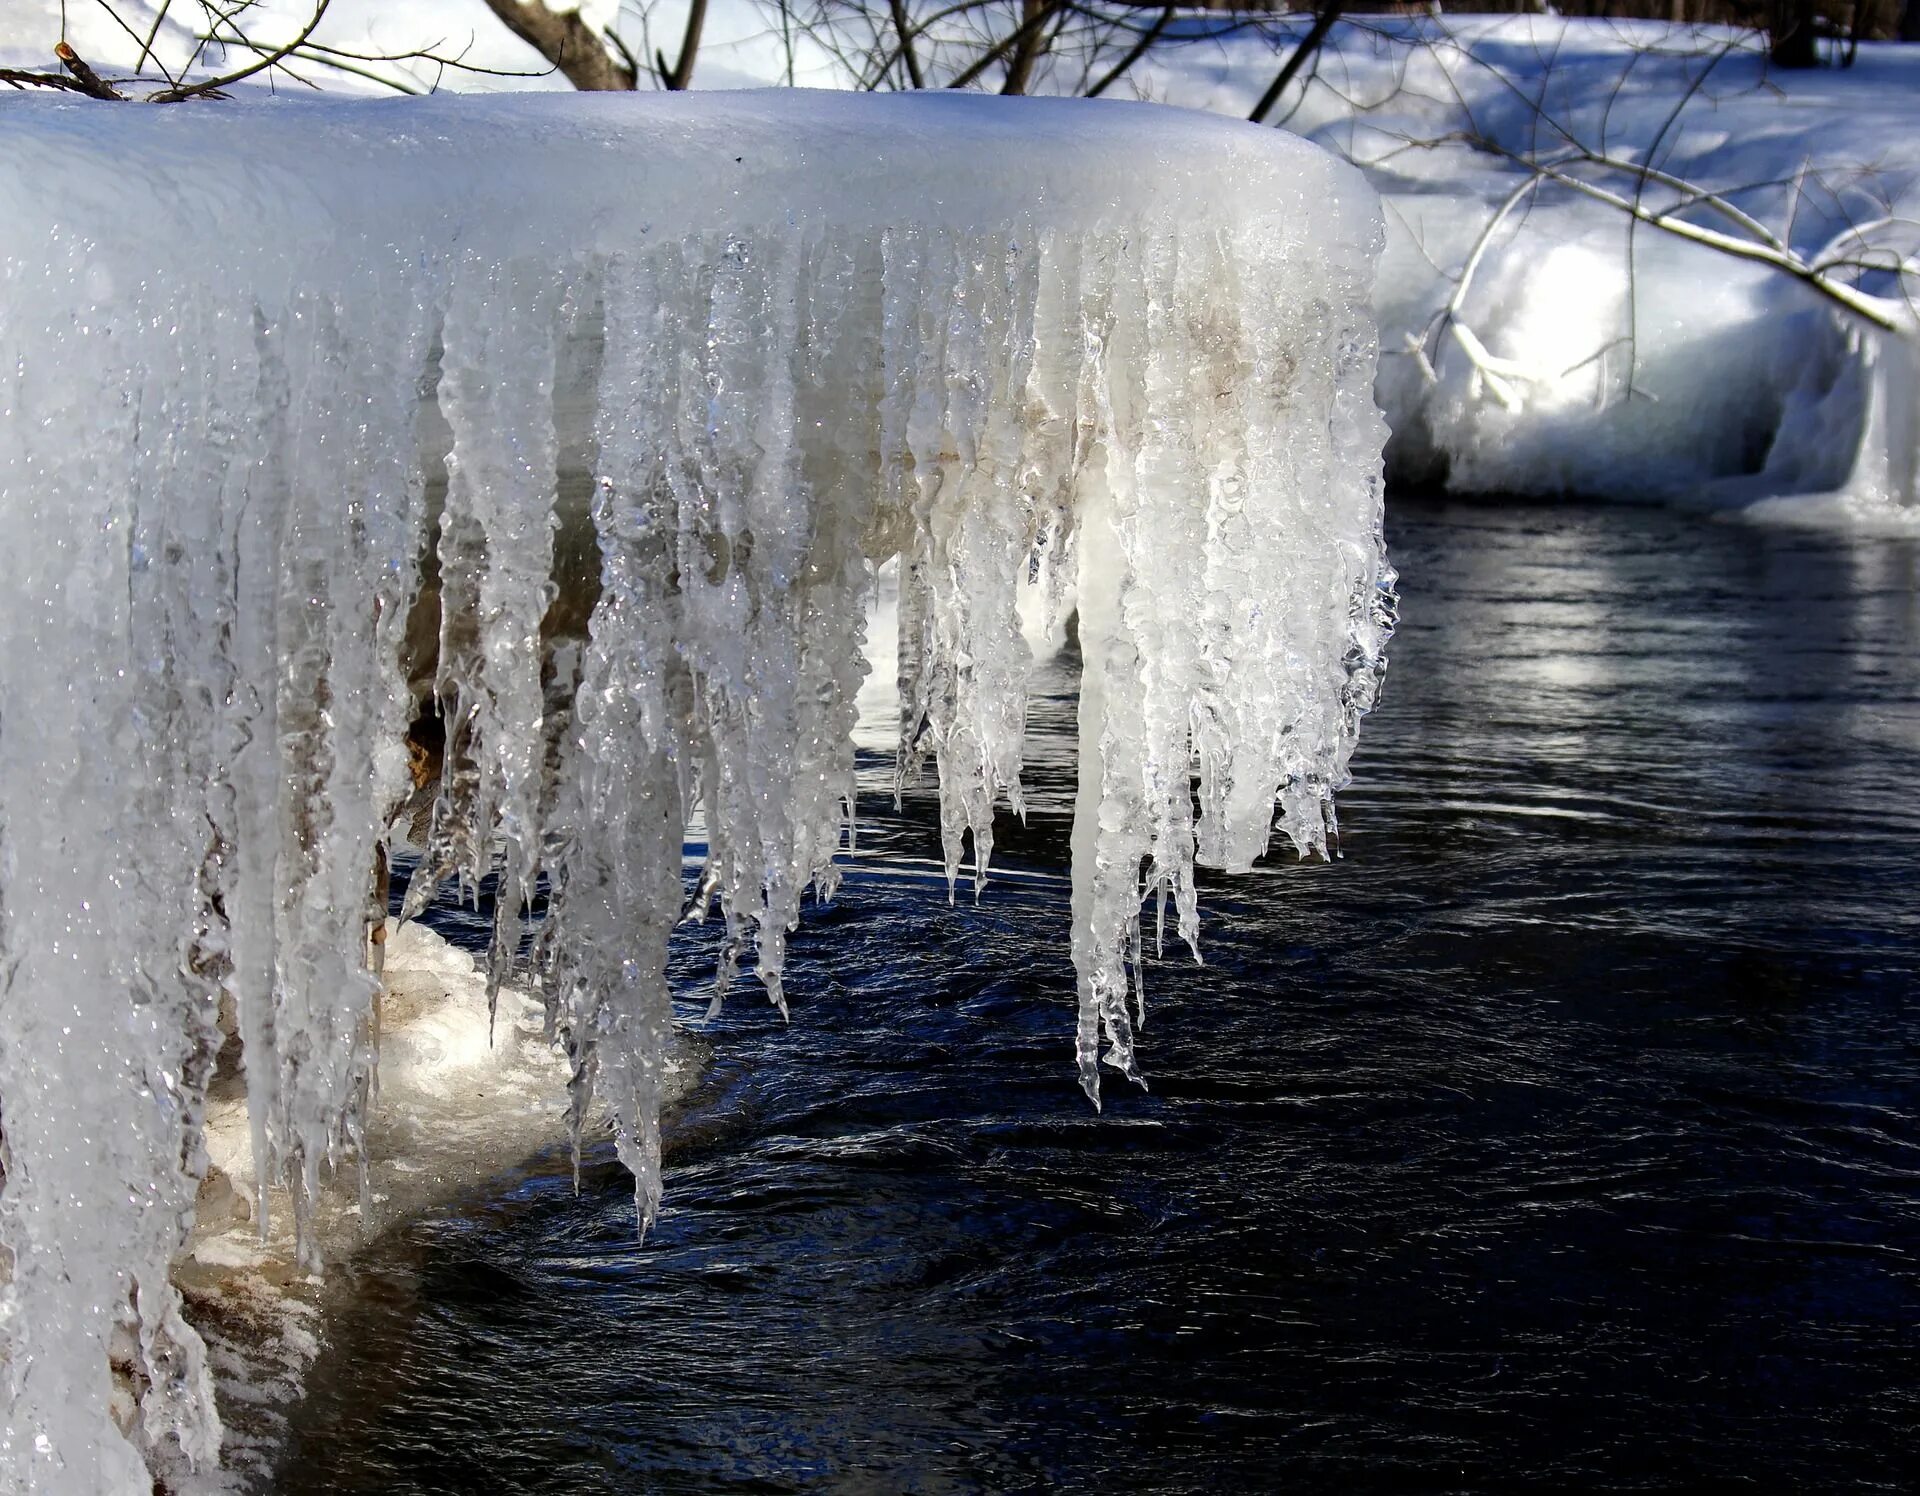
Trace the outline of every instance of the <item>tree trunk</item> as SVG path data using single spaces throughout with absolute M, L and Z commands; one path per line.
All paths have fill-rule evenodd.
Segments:
M 1023 0 L 1020 31 L 1000 92 L 1007 95 L 1024 94 L 1030 82 L 1034 60 L 1044 48 L 1042 37 L 1045 20 L 1053 7 L 1049 0 Z
M 588 91 L 627 91 L 636 88 L 636 71 L 612 57 L 602 39 L 574 12 L 554 12 L 539 0 L 486 0 L 490 9 L 514 34 L 534 48 L 566 77 L 577 90 Z
M 1819 65 L 1815 28 L 1816 7 L 1813 0 L 1770 0 L 1767 11 L 1771 61 L 1774 66 L 1786 69 L 1808 69 Z

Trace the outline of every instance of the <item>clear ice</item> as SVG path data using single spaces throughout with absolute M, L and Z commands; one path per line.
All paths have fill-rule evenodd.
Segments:
M 1194 866 L 1246 869 L 1279 823 L 1300 853 L 1325 853 L 1359 720 L 1375 700 L 1391 621 L 1368 298 L 1380 230 L 1374 199 L 1349 169 L 1284 134 L 1132 105 L 785 94 L 132 108 L 33 98 L 0 99 L 0 1163 L 0 1477 L 10 1490 L 146 1492 L 160 1463 L 218 1464 L 220 1433 L 204 1350 L 169 1279 L 205 1168 L 201 1121 L 229 1004 L 242 1042 L 256 1158 L 304 1226 L 325 1178 L 356 1163 L 376 1085 L 367 932 L 373 871 L 410 782 L 405 732 L 425 700 L 440 710 L 447 741 L 421 879 L 502 877 L 494 982 L 512 967 L 536 879 L 552 889 L 532 965 L 572 1071 L 574 1121 L 609 1113 L 645 1226 L 657 1210 L 668 936 L 687 913 L 724 923 L 721 987 L 746 969 L 783 1008 L 782 961 L 805 894 L 831 895 L 855 797 L 851 735 L 876 566 L 899 558 L 900 776 L 936 765 L 948 874 L 988 872 L 996 807 L 1019 808 L 1032 589 L 1076 616 L 1083 667 L 1072 908 L 1080 1080 L 1097 1102 L 1100 1062 L 1136 1077 L 1143 902 L 1198 952 Z M 690 909 L 680 870 L 690 824 L 709 850 Z M 115 1410 L 114 1337 L 132 1338 L 132 1403 Z

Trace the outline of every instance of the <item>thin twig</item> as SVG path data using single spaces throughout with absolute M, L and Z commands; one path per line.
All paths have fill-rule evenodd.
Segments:
M 1022 44 L 1040 31 L 1049 22 L 1058 6 L 1057 0 L 1049 0 L 1034 11 L 1016 28 L 945 85 L 949 90 L 967 87 L 1015 46 Z
M 1086 98 L 1097 98 L 1128 72 L 1151 47 L 1172 21 L 1176 13 L 1176 7 L 1168 4 L 1160 13 L 1151 27 L 1140 35 L 1121 60 L 1087 91 Z
M 1872 298 L 1834 280 L 1793 253 L 1724 233 L 1647 207 L 1641 201 L 1618 194 L 1553 165 L 1528 159 L 1488 141 L 1485 148 L 1544 178 L 1628 214 L 1630 218 L 1680 238 L 1715 249 L 1730 256 L 1766 264 L 1802 282 L 1821 295 L 1888 332 L 1901 331 L 1899 323 Z
M 216 36 L 222 24 L 238 31 L 233 18 L 252 5 L 255 0 L 238 0 L 228 9 L 222 10 L 215 0 L 202 0 L 202 8 L 208 19 L 208 33 L 197 38 L 195 49 L 178 71 L 182 78 L 197 66 L 207 47 L 218 41 L 223 48 L 226 44 Z
M 154 53 L 154 47 L 159 33 L 166 21 L 174 0 L 165 0 L 157 8 L 152 25 L 142 43 L 141 49 L 134 66 L 135 73 L 139 73 Z M 172 76 L 167 74 L 164 65 L 158 65 L 158 59 L 154 58 L 156 65 L 161 66 L 162 73 L 172 82 Z
M 1434 343 L 1433 352 L 1423 361 L 1430 369 L 1439 355 L 1438 341 L 1460 322 L 1460 315 L 1477 271 L 1504 222 L 1540 188 L 1542 179 L 1534 175 L 1522 181 L 1509 193 L 1478 236 L 1456 282 L 1453 293 L 1431 325 L 1423 344 Z
M 140 33 L 133 29 L 113 5 L 103 1 L 99 8 L 105 11 L 110 20 L 134 42 L 142 44 L 142 63 L 145 56 L 145 43 Z M 174 79 L 163 67 L 162 72 L 170 84 Z M 136 64 L 135 73 L 139 72 L 141 64 Z
M 1315 14 L 1313 25 L 1294 49 L 1272 83 L 1247 117 L 1256 124 L 1263 123 L 1299 70 L 1318 50 L 1342 12 L 1344 0 L 1328 0 Z
M 232 85 L 277 65 L 300 49 L 316 31 L 327 11 L 331 0 L 316 0 L 313 11 L 304 27 L 293 40 L 268 52 L 253 63 L 216 78 L 163 90 L 148 97 L 150 102 L 176 102 L 217 93 Z
M 1672 215 L 1696 204 L 1718 213 L 1765 244 L 1784 252 L 1788 246 L 1760 221 L 1716 193 L 1686 179 L 1639 162 L 1623 160 L 1577 146 L 1554 164 L 1563 165 L 1577 162 L 1633 176 L 1641 182 L 1664 186 L 1682 194 L 1682 201 L 1664 211 Z

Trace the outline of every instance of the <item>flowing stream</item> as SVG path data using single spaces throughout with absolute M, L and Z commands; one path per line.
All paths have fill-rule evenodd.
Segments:
M 554 1492 L 1904 1489 L 1920 1426 L 1920 546 L 1771 532 L 1650 511 L 1397 502 L 1388 519 L 1405 602 L 1386 690 L 1341 803 L 1344 859 L 1202 881 L 1204 970 L 1173 948 L 1148 970 L 1147 1094 L 1111 1077 L 1096 1116 L 1074 1083 L 1067 873 L 1076 666 L 1071 650 L 1049 669 L 1033 711 L 1027 826 L 1002 820 L 998 879 L 947 908 L 931 792 L 892 812 L 881 759 L 864 755 L 862 844 L 837 902 L 808 912 L 788 962 L 789 1028 L 745 986 L 716 1024 L 700 1023 L 715 939 L 689 931 L 673 958 L 684 1018 L 713 1039 L 715 1068 L 668 1140 L 665 1209 L 644 1248 L 634 1246 L 632 1183 L 603 1149 L 575 1197 L 558 1147 L 479 1197 L 371 1246 L 333 1285 L 336 1309 L 280 1474 L 283 1492 Z

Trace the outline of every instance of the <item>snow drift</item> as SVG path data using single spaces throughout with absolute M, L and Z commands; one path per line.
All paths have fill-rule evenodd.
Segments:
M 1854 68 L 1792 73 L 1769 70 L 1762 38 L 1731 28 L 1541 15 L 1364 17 L 1336 26 L 1272 117 L 1359 165 L 1388 205 L 1388 242 L 1375 299 L 1384 352 L 1378 397 L 1392 424 L 1395 475 L 1470 491 L 1742 506 L 1765 498 L 1764 515 L 1912 533 L 1920 523 L 1914 436 L 1920 390 L 1908 377 L 1920 345 L 1911 302 L 1920 274 L 1920 139 L 1913 98 L 1920 60 L 1911 46 L 1865 45 Z M 1244 117 L 1308 21 L 1304 17 L 1259 31 L 1200 16 L 1182 21 L 1130 78 L 1142 95 Z M 1558 181 L 1534 183 L 1530 163 L 1564 171 L 1681 225 L 1721 231 L 1826 277 L 1868 313 L 1866 318 L 1811 290 L 1804 276 L 1653 227 Z
M 682 836 L 697 815 L 710 850 L 692 908 L 716 906 L 729 934 L 720 987 L 744 958 L 774 1000 L 804 892 L 829 897 L 853 802 L 851 733 L 876 566 L 898 557 L 902 775 L 936 761 L 949 869 L 988 870 L 995 804 L 1018 805 L 1031 591 L 1076 590 L 1084 678 L 1072 903 L 1082 1081 L 1093 1094 L 1100 1058 L 1132 1076 L 1142 897 L 1156 894 L 1195 939 L 1194 863 L 1242 869 L 1265 849 L 1275 812 L 1301 852 L 1322 850 L 1391 623 L 1368 295 L 1381 230 L 1373 197 L 1350 169 L 1286 135 L 1131 106 L 788 94 L 204 107 L 156 111 L 32 99 L 0 100 L 0 827 L 0 1122 L 5 1134 L 4 1473 L 24 1489 L 146 1491 L 145 1460 L 219 1458 L 205 1354 L 167 1274 L 191 1225 L 222 998 L 238 1005 L 260 1223 L 277 1181 L 306 1237 L 324 1176 L 360 1160 L 374 1085 L 369 891 L 386 827 L 412 787 L 405 745 L 424 631 L 447 748 L 427 834 L 430 872 L 503 881 L 493 981 L 515 966 L 524 897 L 551 889 L 531 958 L 571 1075 L 572 1119 L 607 1108 L 646 1222 L 657 1206 L 668 933 L 683 913 Z M 116 1325 L 137 1332 L 138 1417 L 115 1426 L 107 1354 Z

